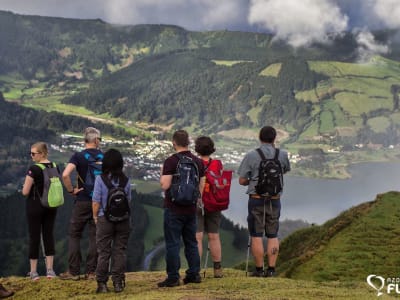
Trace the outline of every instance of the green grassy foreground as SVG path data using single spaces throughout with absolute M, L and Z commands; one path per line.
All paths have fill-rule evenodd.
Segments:
M 113 291 L 107 294 L 99 295 L 95 294 L 96 281 L 64 281 L 59 279 L 49 280 L 43 277 L 37 282 L 33 282 L 26 278 L 16 277 L 4 278 L 0 280 L 6 287 L 15 291 L 14 299 L 145 299 L 274 299 L 310 299 L 377 299 L 376 291 L 369 287 L 366 282 L 319 282 L 287 279 L 281 278 L 258 278 L 246 277 L 244 271 L 225 269 L 225 277 L 221 279 L 212 279 L 212 270 L 208 269 L 205 278 L 202 283 L 185 285 L 173 288 L 158 288 L 156 284 L 165 278 L 165 272 L 136 272 L 127 274 L 125 292 L 116 295 Z M 391 299 L 390 295 L 384 294 L 378 299 Z M 110 281 L 108 287 L 112 287 Z

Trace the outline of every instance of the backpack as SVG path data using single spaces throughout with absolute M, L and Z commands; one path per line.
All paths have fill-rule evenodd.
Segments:
M 226 210 L 228 208 L 229 204 L 230 197 L 229 197 L 233 170 L 223 170 L 222 164 L 220 160 L 210 160 L 205 170 L 206 182 L 202 198 L 205 209 L 210 212 Z M 215 164 L 219 164 L 216 170 L 210 170 L 211 163 Z
M 192 157 L 185 156 L 181 154 L 177 153 L 179 160 L 176 169 L 176 173 L 173 175 L 171 187 L 170 187 L 169 191 L 172 202 L 179 205 L 186 206 L 195 205 L 197 201 L 200 196 L 199 185 L 199 175 L 198 166 Z
M 264 154 L 260 148 L 256 149 L 262 160 L 259 165 L 259 172 L 257 185 L 255 187 L 257 195 L 270 196 L 275 196 L 279 194 L 282 190 L 283 186 L 283 173 L 282 169 L 281 164 L 278 158 L 279 154 L 279 149 L 276 149 L 274 158 L 270 159 L 266 159 Z
M 102 160 L 105 154 L 101 153 L 100 153 L 93 157 L 89 152 L 85 151 L 84 150 L 83 154 L 88 163 L 88 165 L 87 170 L 84 181 L 80 176 L 79 178 L 83 184 L 83 186 L 84 190 L 89 197 L 92 197 L 93 193 L 95 178 L 97 176 L 101 174 L 102 174 Z
M 58 207 L 64 204 L 63 187 L 61 181 L 61 177 L 56 165 L 53 161 L 50 168 L 46 167 L 43 163 L 39 163 L 35 164 L 42 170 L 43 176 L 43 187 L 42 196 L 40 197 L 40 201 L 43 207 L 49 208 L 53 208 Z
M 108 187 L 107 202 L 106 206 L 104 209 L 104 214 L 108 221 L 113 222 L 120 222 L 129 219 L 130 215 L 130 209 L 129 204 L 128 197 L 125 191 L 126 184 L 128 183 L 128 178 L 124 176 L 124 180 L 120 181 L 118 186 L 114 186 L 108 177 L 104 174 L 102 174 L 101 177 L 104 183 Z

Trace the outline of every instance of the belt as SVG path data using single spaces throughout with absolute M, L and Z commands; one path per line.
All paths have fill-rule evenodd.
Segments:
M 280 198 L 280 196 L 279 195 L 273 196 L 263 196 L 256 194 L 251 194 L 249 195 L 251 198 L 260 199 L 266 199 L 279 200 Z

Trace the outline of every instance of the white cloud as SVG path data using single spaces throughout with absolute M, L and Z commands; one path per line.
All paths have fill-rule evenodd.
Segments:
M 381 22 L 391 28 L 400 28 L 400 1 L 398 0 L 375 0 L 375 5 L 374 3 L 373 9 L 376 15 L 380 18 Z
M 358 45 L 359 60 L 363 62 L 367 62 L 374 55 L 381 54 L 385 54 L 389 52 L 390 51 L 388 46 L 383 44 L 378 43 L 375 39 L 372 33 L 365 29 L 357 32 L 353 32 L 356 34 L 356 39 L 359 46 Z
M 342 32 L 347 29 L 348 21 L 348 17 L 341 12 L 338 6 L 327 0 L 252 0 L 250 3 L 250 10 L 248 19 L 251 24 L 256 24 L 276 34 L 276 38 L 287 40 L 289 44 L 296 47 L 308 45 L 313 42 L 323 42 L 328 40 L 328 35 L 337 34 Z

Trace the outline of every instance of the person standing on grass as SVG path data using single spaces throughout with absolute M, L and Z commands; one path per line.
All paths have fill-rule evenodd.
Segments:
M 92 196 L 95 178 L 94 175 L 90 174 L 92 178 L 88 178 L 87 176 L 92 164 L 98 164 L 101 171 L 101 161 L 104 155 L 99 148 L 101 140 L 100 131 L 92 127 L 87 127 L 84 132 L 84 141 L 85 149 L 79 152 L 75 152 L 72 156 L 63 173 L 62 178 L 66 189 L 75 199 L 69 227 L 68 254 L 68 271 L 60 274 L 60 278 L 66 280 L 80 280 L 81 258 L 80 242 L 84 230 L 87 224 L 88 229 L 89 245 L 86 260 L 86 273 L 83 279 L 89 279 L 94 280 L 97 261 L 96 236 L 96 226 L 93 219 L 92 212 Z M 77 175 L 77 186 L 72 185 L 71 175 L 76 171 Z M 88 186 L 89 179 L 93 182 L 93 186 Z
M 275 276 L 275 268 L 279 250 L 279 245 L 278 234 L 281 205 L 280 199 L 281 193 L 275 196 L 265 196 L 257 194 L 256 189 L 259 176 L 259 168 L 262 158 L 256 149 L 246 154 L 241 163 L 238 170 L 240 185 L 248 186 L 247 194 L 249 194 L 248 207 L 248 228 L 251 238 L 251 248 L 255 261 L 256 268 L 251 275 L 257 277 L 271 277 Z M 287 152 L 275 148 L 276 130 L 270 126 L 264 126 L 259 133 L 259 139 L 261 144 L 259 148 L 267 159 L 273 159 L 278 150 L 278 159 L 280 163 L 282 174 L 290 171 L 290 165 Z M 264 271 L 264 257 L 266 253 L 268 260 L 268 268 Z M 264 234 L 267 238 L 267 251 L 264 250 L 263 238 Z
M 207 232 L 209 248 L 213 260 L 214 278 L 222 278 L 223 276 L 221 261 L 222 257 L 221 244 L 219 233 L 219 231 L 222 215 L 221 211 L 208 211 L 205 201 L 201 202 L 203 203 L 197 207 L 197 228 L 196 237 L 198 244 L 200 258 L 202 257 L 203 249 L 203 240 L 204 232 Z M 213 172 L 218 175 L 223 167 L 221 161 L 211 159 L 211 154 L 215 152 L 214 142 L 210 137 L 202 136 L 196 139 L 195 144 L 195 150 L 199 155 L 206 170 Z M 203 195 L 203 199 L 206 195 L 210 183 L 206 180 Z
M 111 272 L 114 289 L 116 293 L 122 292 L 125 286 L 125 275 L 127 260 L 127 247 L 130 230 L 129 208 L 129 204 L 131 200 L 131 187 L 129 179 L 123 172 L 123 159 L 121 154 L 118 150 L 110 149 L 104 155 L 102 169 L 104 174 L 96 177 L 92 201 L 93 218 L 96 224 L 96 239 L 98 255 L 98 260 L 96 272 L 96 279 L 98 284 L 97 293 L 104 293 L 108 292 L 107 283 L 109 275 L 109 269 L 110 257 L 112 263 Z M 123 200 L 127 200 L 126 206 L 120 206 L 127 209 L 124 213 L 122 219 L 117 221 L 109 220 L 105 214 L 110 189 L 108 186 L 120 187 L 123 188 L 126 196 Z
M 36 164 L 39 163 L 43 165 L 47 168 L 53 167 L 53 163 L 48 160 L 48 150 L 47 145 L 43 142 L 37 142 L 31 146 L 30 155 L 35 164 L 30 167 L 27 173 L 22 190 L 22 194 L 27 197 L 26 206 L 26 210 L 29 235 L 29 247 L 30 269 L 29 275 L 31 280 L 35 281 L 40 279 L 39 275 L 37 271 L 37 267 L 41 237 L 43 238 L 44 254 L 46 258 L 47 279 L 51 279 L 56 277 L 53 266 L 55 251 L 54 228 L 55 220 L 57 213 L 57 208 L 47 208 L 42 205 L 40 199 L 42 197 L 44 182 L 43 170 Z
M 180 277 L 179 273 L 180 265 L 180 255 L 179 257 L 181 237 L 183 240 L 185 251 L 185 256 L 188 263 L 188 267 L 185 278 L 183 280 L 184 284 L 201 282 L 200 271 L 200 260 L 196 236 L 196 210 L 197 202 L 201 196 L 205 181 L 203 164 L 200 159 L 189 151 L 189 134 L 184 130 L 178 130 L 173 134 L 172 143 L 176 153 L 169 157 L 165 160 L 162 168 L 160 182 L 162 190 L 165 192 L 164 205 L 164 235 L 166 247 L 166 264 L 167 278 L 163 281 L 158 283 L 158 287 L 172 287 L 180 285 Z M 196 199 L 190 199 L 191 205 L 180 205 L 174 202 L 171 194 L 172 188 L 176 178 L 177 166 L 184 155 L 188 161 L 194 162 L 198 172 L 198 187 L 195 187 L 197 191 L 196 195 Z

